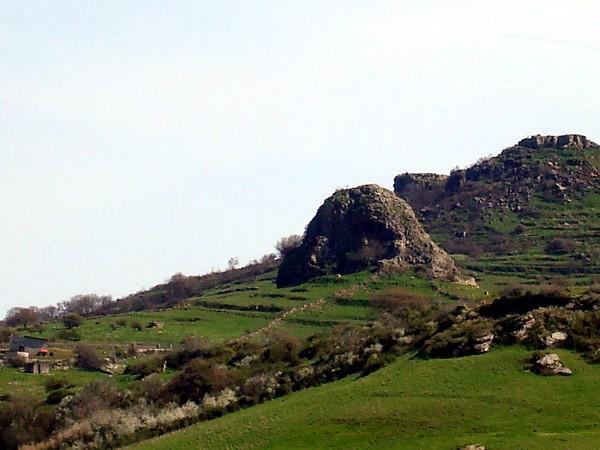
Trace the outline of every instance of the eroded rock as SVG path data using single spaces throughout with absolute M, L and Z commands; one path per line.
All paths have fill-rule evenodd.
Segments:
M 554 353 L 550 353 L 540 357 L 535 360 L 531 370 L 535 373 L 545 376 L 569 376 L 573 374 L 571 370 L 563 364 L 558 355 Z
M 434 243 L 419 223 L 411 207 L 403 200 L 390 191 L 376 185 L 366 185 L 349 189 L 339 190 L 326 200 L 308 226 L 302 244 L 286 256 L 279 270 L 277 281 L 279 287 L 298 284 L 317 276 L 332 274 L 347 274 L 373 267 L 377 267 L 390 271 L 400 270 L 411 267 L 420 267 L 427 271 L 431 277 L 453 280 L 457 279 L 458 271 L 453 261 L 448 254 Z

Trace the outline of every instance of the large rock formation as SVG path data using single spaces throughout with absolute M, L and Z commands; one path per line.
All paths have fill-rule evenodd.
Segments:
M 276 283 L 280 287 L 298 284 L 317 276 L 338 273 L 342 274 L 356 272 L 370 267 L 383 266 L 394 269 L 416 266 L 424 267 L 434 277 L 453 279 L 457 276 L 457 270 L 452 259 L 432 241 L 427 233 L 423 230 L 410 206 L 392 192 L 375 185 L 365 185 L 359 187 L 338 191 L 326 200 L 308 226 L 302 244 L 296 249 L 286 256 L 280 267 Z
M 580 149 L 595 148 L 600 148 L 599 145 L 587 139 L 586 136 L 576 134 L 572 134 L 556 136 L 544 136 L 539 134 L 520 140 L 517 145 L 523 147 L 534 149 L 551 148 L 557 149 L 566 148 L 576 148 Z

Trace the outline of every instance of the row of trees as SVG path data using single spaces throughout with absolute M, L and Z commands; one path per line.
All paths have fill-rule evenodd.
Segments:
M 16 307 L 12 308 L 7 312 L 4 324 L 9 327 L 21 327 L 27 329 L 40 323 L 75 317 L 76 316 L 87 317 L 100 314 L 110 309 L 114 302 L 112 296 L 93 294 L 85 294 L 81 295 L 77 295 L 68 300 L 44 307 L 40 308 L 36 307 Z M 73 321 L 69 320 L 72 326 Z

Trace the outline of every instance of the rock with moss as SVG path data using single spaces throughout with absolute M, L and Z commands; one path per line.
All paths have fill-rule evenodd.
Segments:
M 375 267 L 393 271 L 413 267 L 420 267 L 433 277 L 454 280 L 458 274 L 455 264 L 448 254 L 437 246 L 423 229 L 410 206 L 392 192 L 376 185 L 365 185 L 354 188 L 339 190 L 326 200 L 308 226 L 302 244 L 286 256 L 281 265 L 277 279 L 277 285 L 281 287 L 299 284 L 315 277 L 331 274 L 347 274 Z

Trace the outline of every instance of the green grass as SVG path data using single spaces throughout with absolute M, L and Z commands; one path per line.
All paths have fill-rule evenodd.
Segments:
M 149 344 L 179 344 L 186 336 L 197 335 L 215 341 L 228 340 L 262 328 L 285 311 L 323 299 L 327 302 L 320 309 L 309 309 L 295 314 L 284 321 L 283 329 L 304 338 L 338 324 L 347 323 L 361 325 L 374 319 L 377 313 L 367 301 L 374 291 L 396 287 L 403 287 L 422 294 L 441 302 L 449 302 L 451 297 L 482 298 L 481 290 L 444 282 L 433 282 L 412 272 L 395 274 L 389 277 L 377 277 L 373 279 L 369 271 L 337 277 L 322 277 L 293 288 L 277 289 L 274 283 L 275 271 L 251 282 L 217 287 L 201 296 L 185 300 L 180 308 L 157 311 L 138 312 L 85 320 L 83 324 L 77 329 L 81 336 L 80 342 L 109 345 L 124 345 L 132 343 Z M 61 323 L 44 324 L 38 333 L 27 333 L 45 337 L 60 343 L 59 334 L 64 328 Z M 279 308 L 281 312 L 263 312 L 247 309 L 261 306 Z M 150 321 L 161 321 L 164 325 L 163 329 L 147 328 Z M 130 325 L 137 320 L 142 326 L 141 330 L 136 330 Z M 124 319 L 128 325 L 122 327 L 116 323 Z
M 352 378 L 300 392 L 159 438 L 141 443 L 132 448 L 169 450 L 193 448 L 218 449 L 242 449 L 261 448 L 284 449 L 307 448 L 453 449 L 466 444 L 480 443 L 492 449 L 595 449 L 600 439 L 600 366 L 589 366 L 577 356 L 567 351 L 559 351 L 563 360 L 576 374 L 567 378 L 541 377 L 524 371 L 522 361 L 530 352 L 520 348 L 498 348 L 486 355 L 444 360 L 423 360 L 404 357 L 392 365 L 364 378 Z
M 194 334 L 216 341 L 230 339 L 255 330 L 265 325 L 274 318 L 274 314 L 253 312 L 227 311 L 217 311 L 201 308 L 192 308 L 188 309 L 177 309 L 152 312 L 140 312 L 119 316 L 110 316 L 97 319 L 86 320 L 78 330 L 81 335 L 81 342 L 120 344 L 137 343 L 179 343 L 187 336 Z M 59 330 L 63 328 L 62 324 L 55 324 L 46 325 L 38 334 L 48 338 L 54 338 Z M 164 323 L 164 329 L 148 328 L 145 326 L 153 320 L 158 320 Z M 127 320 L 128 326 L 118 326 L 113 330 L 110 325 L 120 318 Z M 131 321 L 139 321 L 142 325 L 142 331 L 137 331 L 130 326 Z
M 46 398 L 45 384 L 49 377 L 56 377 L 67 380 L 71 384 L 77 386 L 83 386 L 92 381 L 107 378 L 107 375 L 97 372 L 93 372 L 76 369 L 72 369 L 62 372 L 55 372 L 49 375 L 37 375 L 24 373 L 18 369 L 10 368 L 0 368 L 0 395 L 8 395 L 27 398 L 37 400 L 42 400 Z

